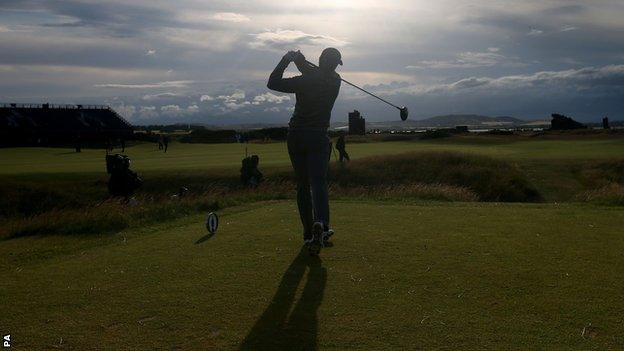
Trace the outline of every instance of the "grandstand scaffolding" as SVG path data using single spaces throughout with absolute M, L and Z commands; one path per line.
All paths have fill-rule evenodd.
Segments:
M 86 145 L 106 143 L 112 141 L 134 139 L 134 128 L 129 122 L 108 105 L 82 105 L 32 104 L 2 103 L 0 107 L 0 146 L 73 146 L 79 144 Z

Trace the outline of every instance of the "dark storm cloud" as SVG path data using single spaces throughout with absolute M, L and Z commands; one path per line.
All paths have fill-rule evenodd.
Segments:
M 47 11 L 53 14 L 71 18 L 71 22 L 59 23 L 44 23 L 40 25 L 49 26 L 78 26 L 99 28 L 112 35 L 121 37 L 136 35 L 145 30 L 155 26 L 160 26 L 167 23 L 167 19 L 172 17 L 173 13 L 164 9 L 147 6 L 133 5 L 121 3 L 93 2 L 89 3 L 80 1 L 68 0 L 59 1 L 53 0 L 46 0 L 42 1 L 31 1 L 3 3 L 0 8 Z
M 151 2 L 114 2 L 98 1 L 88 2 L 72 0 L 47 0 L 35 1 L 31 0 L 23 2 L 17 1 L 0 4 L 0 10 L 5 9 L 35 11 L 45 11 L 56 16 L 61 16 L 65 18 L 65 22 L 50 22 L 38 23 L 43 27 L 89 27 L 99 30 L 108 35 L 115 37 L 135 37 L 153 30 L 165 28 L 200 28 L 207 29 L 223 27 L 223 23 L 216 24 L 208 21 L 203 23 L 191 23 L 178 18 L 175 6 L 156 6 Z
M 587 11 L 588 6 L 584 4 L 570 4 L 568 5 L 562 5 L 549 8 L 541 11 L 542 15 L 568 15 L 573 14 L 577 15 Z

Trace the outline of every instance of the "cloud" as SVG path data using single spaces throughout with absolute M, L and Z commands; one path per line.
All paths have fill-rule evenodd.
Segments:
M 189 105 L 186 110 L 187 110 L 188 113 L 195 113 L 199 112 L 199 106 L 196 104 L 191 104 L 193 105 Z
M 246 96 L 245 91 L 238 89 L 231 94 L 229 95 L 219 95 L 216 99 L 222 100 L 226 103 L 230 103 L 245 99 Z
M 151 29 L 166 25 L 175 25 L 174 9 L 154 5 L 150 2 L 142 2 L 136 1 L 131 3 L 114 1 L 104 1 L 88 2 L 77 0 L 65 0 L 61 1 L 24 1 L 26 9 L 45 11 L 64 18 L 73 19 L 66 23 L 72 27 L 89 27 L 97 29 L 112 36 L 122 38 L 137 36 L 142 34 Z
M 241 35 L 233 30 L 200 29 L 178 28 L 168 28 L 163 30 L 163 35 L 167 42 L 174 46 L 178 46 L 183 50 L 196 49 L 198 48 L 215 52 L 230 52 L 239 42 Z
M 137 114 L 137 117 L 141 119 L 153 119 L 159 117 L 160 115 L 156 110 L 156 106 L 141 106 Z
M 251 104 L 251 102 L 245 101 L 246 93 L 242 89 L 237 89 L 229 95 L 220 95 L 215 99 L 223 101 L 220 108 L 221 112 L 230 112 L 238 110 Z
M 293 2 L 287 5 L 276 0 L 240 1 L 56 0 L 2 0 L 0 6 L 0 97 L 5 100 L 95 103 L 111 101 L 115 97 L 136 108 L 133 118 L 153 118 L 150 122 L 166 122 L 169 115 L 159 109 L 164 105 L 176 105 L 184 112 L 196 104 L 205 116 L 227 116 L 223 120 L 232 121 L 247 112 L 258 122 L 286 120 L 287 109 L 295 101 L 273 91 L 282 101 L 266 94 L 266 78 L 280 55 L 273 51 L 301 48 L 310 57 L 316 58 L 324 46 L 338 46 L 344 54 L 346 66 L 340 68 L 343 77 L 360 85 L 373 84 L 373 89 L 390 92 L 411 89 L 404 97 L 396 96 L 397 104 L 419 106 L 417 110 L 444 113 L 451 109 L 479 112 L 503 103 L 490 97 L 501 92 L 512 92 L 520 107 L 527 105 L 544 106 L 545 101 L 538 96 L 563 91 L 569 96 L 601 108 L 609 104 L 603 98 L 621 92 L 612 75 L 582 81 L 579 72 L 568 75 L 551 73 L 533 77 L 538 72 L 564 72 L 571 68 L 616 66 L 623 62 L 624 44 L 621 0 L 606 0 L 590 4 L 577 0 L 530 0 L 521 2 L 473 1 L 468 5 L 459 0 L 428 2 L 407 0 L 384 2 L 364 0 L 357 3 L 344 1 Z M 347 111 L 357 107 L 373 119 L 388 119 L 397 117 L 372 99 L 362 99 L 356 90 L 344 86 L 335 107 L 337 119 L 345 117 Z M 421 110 L 425 99 L 444 101 L 436 106 L 437 110 Z M 623 103 L 610 103 L 611 108 L 624 111 Z M 468 95 L 475 96 L 471 104 L 462 99 Z M 188 113 L 183 116 L 190 121 L 195 115 Z M 587 92 L 583 101 L 578 92 Z
M 303 46 L 326 47 L 342 47 L 348 44 L 346 41 L 325 35 L 315 35 L 306 33 L 299 30 L 281 30 L 279 29 L 274 31 L 267 31 L 255 34 L 253 34 L 254 41 L 250 43 L 250 46 L 255 49 L 268 49 L 281 50 L 298 48 Z
M 147 94 L 142 97 L 142 100 L 149 101 L 151 101 L 163 99 L 168 99 L 175 98 L 180 96 L 182 95 L 174 93 L 168 92 L 164 92 L 166 93 L 151 94 Z
M 229 112 L 237 110 L 249 105 L 250 105 L 250 101 L 245 101 L 241 102 L 225 102 L 223 107 L 220 109 L 224 112 Z
M 161 106 L 160 109 L 161 112 L 176 114 L 180 112 L 181 110 L 180 106 L 178 105 L 173 104 L 169 105 Z
M 389 94 L 405 93 L 411 95 L 418 95 L 449 92 L 470 91 L 477 89 L 488 94 L 493 94 L 504 91 L 534 90 L 543 95 L 565 91 L 573 93 L 588 90 L 599 91 L 603 89 L 608 93 L 624 93 L 624 65 L 609 65 L 601 67 L 589 67 L 558 71 L 542 71 L 531 74 L 501 76 L 497 78 L 483 77 L 469 77 L 447 84 L 441 84 L 429 86 L 422 86 L 414 85 L 392 89 L 383 89 L 377 90 Z
M 32 26 L 24 25 L 18 25 L 8 26 L 0 25 L 0 33 L 28 33 L 33 32 L 33 28 Z
M 230 22 L 234 22 L 237 23 L 250 21 L 250 18 L 244 15 L 236 13 L 230 12 L 218 12 L 220 13 L 215 13 L 212 17 L 212 19 L 220 21 Z
M 468 78 L 462 79 L 458 81 L 448 85 L 448 89 L 450 90 L 465 89 L 473 88 L 485 85 L 489 83 L 489 79 L 485 78 L 469 77 L 471 78 Z
M 238 24 L 245 22 L 249 22 L 251 19 L 247 16 L 240 13 L 232 12 L 217 12 L 201 10 L 192 10 L 194 11 L 182 10 L 177 16 L 178 20 L 184 23 L 191 23 L 196 24 L 200 27 L 206 27 L 215 28 L 219 27 L 218 22 L 228 22 Z
M 523 64 L 515 57 L 508 57 L 498 53 L 499 49 L 497 48 L 488 48 L 488 52 L 463 52 L 458 54 L 454 60 L 425 60 L 413 65 L 405 66 L 409 69 L 423 69 L 427 68 L 436 69 L 466 68 L 489 67 L 499 65 L 512 66 L 518 66 Z
M 183 108 L 177 104 L 171 104 L 165 105 L 160 107 L 161 115 L 177 117 L 179 116 L 183 116 L 191 114 L 195 114 L 199 112 L 200 108 L 196 104 L 192 104 L 184 108 Z
M 253 99 L 252 104 L 254 105 L 258 105 L 266 103 L 280 104 L 284 102 L 290 101 L 290 97 L 286 95 L 276 95 L 269 92 L 263 94 L 255 96 Z
M 123 104 L 115 107 L 115 111 L 125 118 L 131 119 L 135 114 L 136 112 L 136 107 L 132 105 L 125 105 Z
M 185 88 L 189 85 L 194 83 L 194 81 L 188 80 L 182 80 L 178 81 L 167 81 L 154 83 L 138 84 L 96 84 L 93 86 L 100 88 L 113 88 L 136 89 L 145 89 L 168 88 Z

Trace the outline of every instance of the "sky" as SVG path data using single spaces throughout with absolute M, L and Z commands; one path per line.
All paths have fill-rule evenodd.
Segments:
M 337 68 L 341 77 L 368 89 L 399 105 L 409 106 L 411 120 L 447 114 L 507 115 L 525 119 L 548 119 L 551 113 L 562 113 L 583 121 L 598 121 L 604 116 L 624 121 L 624 1 L 527 0 L 521 1 L 479 0 L 411 0 L 407 1 L 333 0 L 295 1 L 157 0 L 1 0 L 0 5 L 0 102 L 108 104 L 135 124 L 188 123 L 225 124 L 288 122 L 296 97 L 267 90 L 267 77 L 286 50 L 300 50 L 313 63 L 325 47 L 336 47 L 342 52 L 344 65 Z M 346 121 L 347 112 L 357 108 L 368 121 L 399 120 L 398 111 L 343 84 L 331 120 Z M 291 67 L 286 75 L 298 74 Z

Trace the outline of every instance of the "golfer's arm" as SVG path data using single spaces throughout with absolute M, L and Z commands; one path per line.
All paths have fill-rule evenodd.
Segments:
M 268 81 L 267 86 L 269 89 L 281 92 L 288 93 L 295 93 L 299 85 L 299 81 L 298 77 L 290 78 L 283 78 L 284 71 L 289 66 L 289 62 L 283 59 L 282 59 L 275 68 L 271 74 Z
M 314 69 L 314 67 L 310 65 L 307 61 L 303 60 L 299 61 L 294 61 L 295 64 L 299 71 L 304 75 L 311 73 Z

